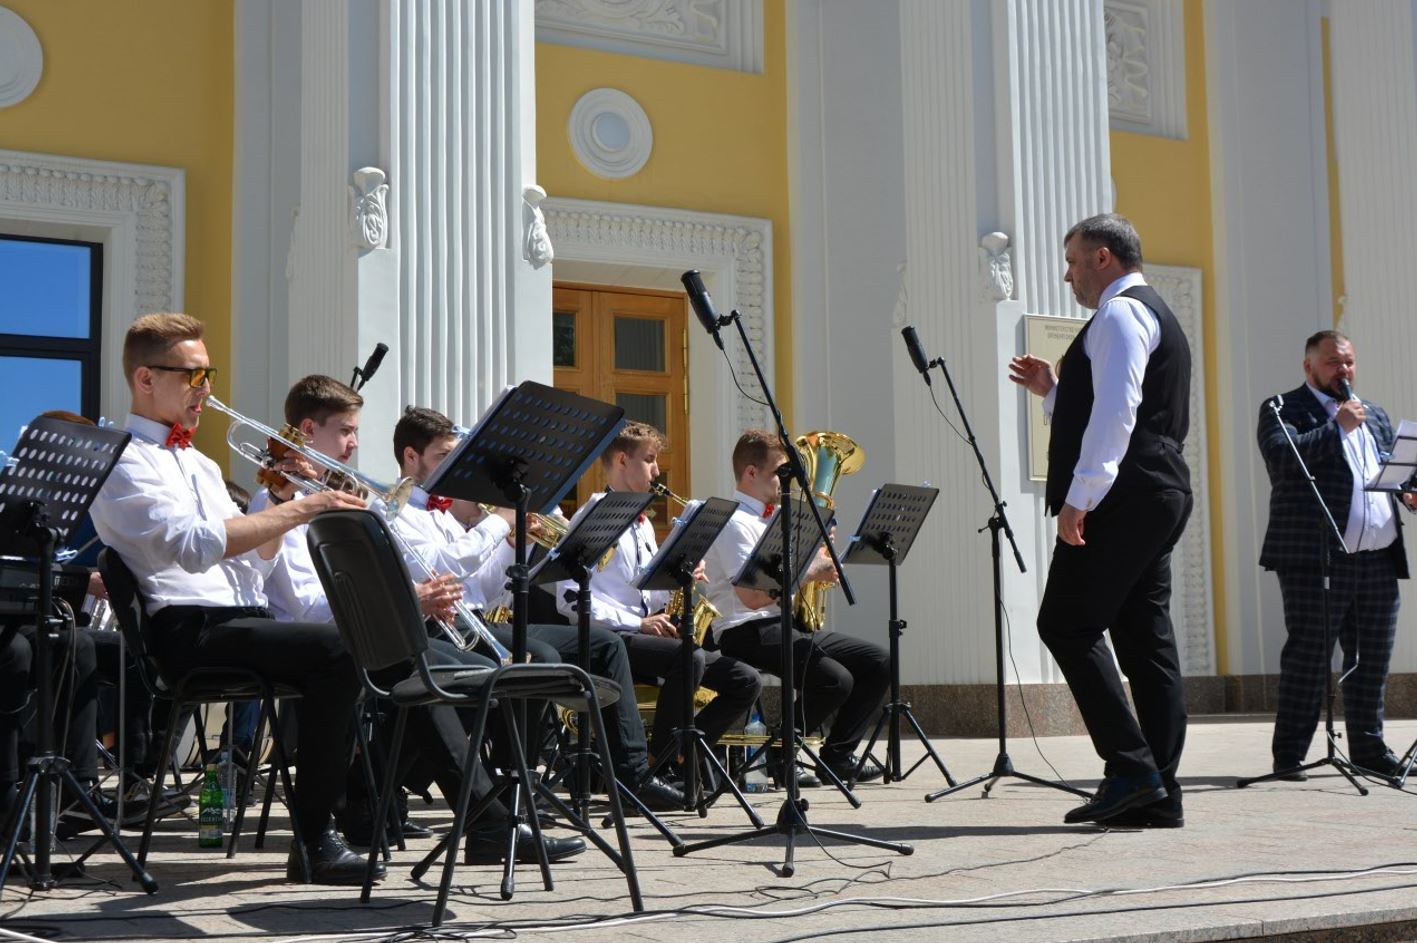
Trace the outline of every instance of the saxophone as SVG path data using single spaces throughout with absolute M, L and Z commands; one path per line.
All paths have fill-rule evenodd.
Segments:
M 721 616 L 721 612 L 700 592 L 691 613 L 693 639 L 696 645 L 701 646 L 713 621 Z M 675 494 L 661 482 L 655 481 L 651 486 L 652 492 L 675 503 L 681 508 L 687 506 L 689 500 Z M 672 591 L 666 606 L 666 611 L 672 618 L 682 614 L 684 589 L 680 588 Z
M 812 499 L 822 508 L 829 511 L 834 508 L 833 492 L 841 476 L 856 474 L 865 463 L 865 452 L 853 439 L 841 433 L 829 431 L 814 431 L 798 437 L 794 441 L 812 485 Z M 827 595 L 834 585 L 820 580 L 804 583 L 795 597 L 794 613 L 804 628 L 812 632 L 820 631 L 825 626 Z

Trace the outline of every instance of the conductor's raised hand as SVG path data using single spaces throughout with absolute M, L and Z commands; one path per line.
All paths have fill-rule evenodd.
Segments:
M 1051 362 L 1029 354 L 1011 358 L 1009 365 L 1009 379 L 1016 384 L 1022 386 L 1030 392 L 1040 396 L 1046 396 L 1057 383 L 1057 376 Z

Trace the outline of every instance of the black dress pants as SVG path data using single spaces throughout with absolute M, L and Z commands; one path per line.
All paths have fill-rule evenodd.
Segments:
M 1179 491 L 1110 493 L 1084 520 L 1082 547 L 1057 541 L 1037 622 L 1039 633 L 1063 671 L 1108 776 L 1160 773 L 1168 792 L 1176 789 L 1175 776 L 1185 739 L 1186 719 L 1183 684 L 1169 610 L 1171 594 L 1170 556 L 1192 510 L 1192 495 Z M 1130 711 L 1117 667 L 1129 678 L 1136 717 Z M 1108 630 L 1116 650 L 1116 664 L 1103 636 Z
M 849 757 L 884 703 L 890 687 L 889 653 L 875 643 L 828 631 L 808 633 L 798 631 L 792 641 L 793 669 L 800 693 L 797 701 L 803 732 L 815 730 L 835 710 L 837 714 L 821 750 L 823 761 L 835 764 Z M 782 675 L 780 620 L 775 617 L 734 626 L 718 634 L 719 651 L 763 671 Z
M 702 684 L 718 695 L 695 715 L 695 724 L 711 746 L 750 709 L 761 691 L 761 676 L 750 664 L 718 652 L 694 651 L 690 678 L 684 676 L 680 639 L 627 632 L 618 634 L 628 652 L 631 674 L 637 683 L 660 686 L 649 750 L 657 758 L 668 748 L 673 730 L 685 726 L 682 708 L 685 687 L 692 693 Z
M 55 748 L 68 758 L 75 776 L 84 781 L 98 779 L 96 742 L 98 677 L 92 631 L 63 629 L 50 649 L 56 710 L 54 726 Z M 32 730 L 37 706 L 35 702 L 33 672 L 35 630 L 33 624 L 19 623 L 0 628 L 0 782 L 16 782 L 24 776 L 20 745 L 28 727 Z

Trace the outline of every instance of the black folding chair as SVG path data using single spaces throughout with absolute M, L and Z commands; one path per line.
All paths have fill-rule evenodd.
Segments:
M 273 683 L 261 673 L 245 667 L 202 667 L 177 676 L 167 671 L 148 646 L 149 622 L 135 577 L 122 558 L 109 547 L 100 552 L 98 564 L 115 615 L 141 679 L 153 697 L 172 701 L 172 709 L 154 784 L 152 788 L 138 858 L 145 865 L 166 773 L 188 710 L 203 705 L 243 700 L 259 700 L 261 707 L 254 742 L 260 745 L 266 724 L 270 721 L 274 756 L 273 766 L 279 770 L 292 829 L 300 851 L 303 873 L 309 878 L 308 860 L 297 818 L 285 744 L 275 712 L 276 699 L 300 698 L 300 691 Z M 239 788 L 235 819 L 227 847 L 227 858 L 234 856 L 242 830 L 247 801 L 247 788 Z M 254 847 L 262 849 L 274 786 L 268 787 Z M 248 757 L 245 783 L 252 782 L 257 770 L 259 750 L 253 749 Z
M 612 768 L 600 708 L 622 694 L 615 682 L 590 676 L 574 665 L 515 664 L 494 669 L 430 665 L 427 658 L 428 637 L 413 585 L 385 521 L 370 511 L 334 511 L 321 514 L 309 526 L 307 538 L 313 560 L 343 639 L 353 655 L 367 693 L 390 701 L 396 709 L 395 730 L 374 824 L 375 830 L 361 901 L 370 900 L 376 848 L 381 845 L 409 708 L 433 704 L 476 709 L 452 829 L 443 845 L 447 856 L 431 925 L 440 926 L 446 909 L 459 840 L 497 793 L 482 798 L 469 814 L 473 764 L 479 762 L 490 709 L 505 701 L 545 699 L 590 715 L 605 768 Z M 544 886 L 549 891 L 554 885 L 542 842 L 524 744 L 512 710 L 501 710 L 518 773 L 518 784 L 536 844 Z M 618 855 L 592 831 L 586 832 L 625 875 L 635 911 L 644 909 L 619 798 L 612 790 L 609 796 L 619 847 Z M 410 672 L 398 682 L 382 688 L 370 676 L 403 665 Z M 514 841 L 507 857 L 502 896 L 510 897 L 510 874 L 515 862 Z

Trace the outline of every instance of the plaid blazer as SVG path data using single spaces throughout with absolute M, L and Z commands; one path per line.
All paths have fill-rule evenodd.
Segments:
M 1271 483 L 1269 519 L 1259 563 L 1268 570 L 1319 569 L 1320 562 L 1318 538 L 1321 516 L 1268 399 L 1259 408 L 1257 440 Z M 1341 531 L 1345 529 L 1352 499 L 1353 477 L 1341 444 L 1340 428 L 1305 384 L 1284 394 L 1280 414 Z M 1384 409 L 1363 399 L 1368 430 L 1373 434 L 1380 457 L 1385 459 L 1394 445 L 1394 430 Z M 1399 578 L 1408 578 L 1408 565 L 1404 547 L 1399 502 L 1392 498 L 1399 536 L 1390 547 Z M 1323 531 L 1335 555 L 1342 552 L 1326 524 Z

